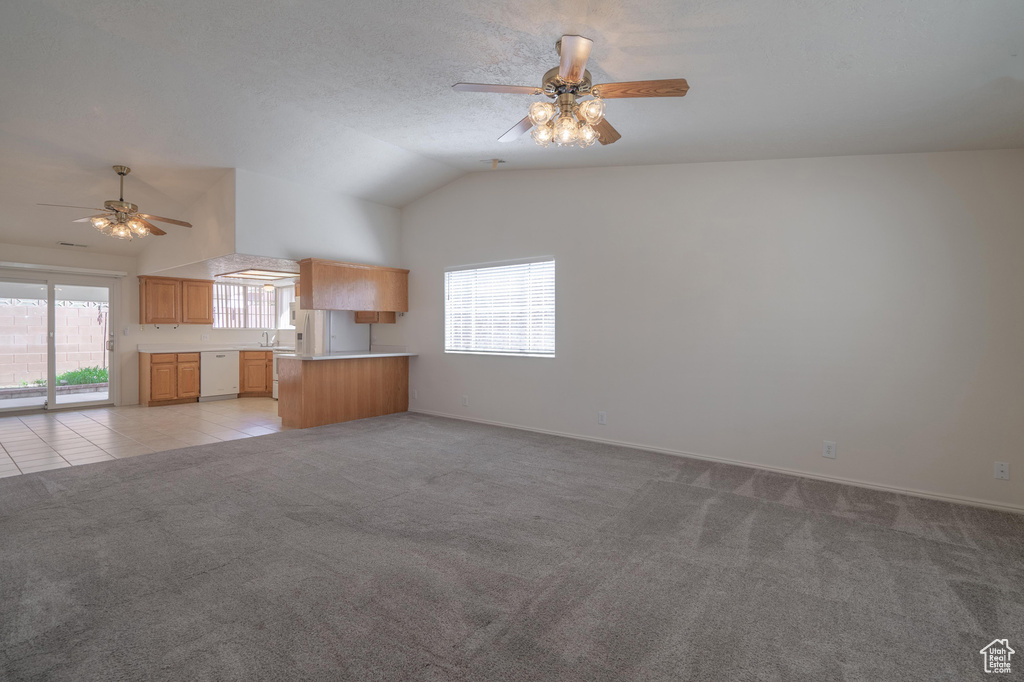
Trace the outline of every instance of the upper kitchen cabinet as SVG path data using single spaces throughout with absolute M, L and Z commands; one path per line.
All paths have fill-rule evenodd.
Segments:
M 181 280 L 182 292 L 182 324 L 213 324 L 213 281 L 199 280 Z
M 394 312 L 408 312 L 408 270 L 402 269 L 331 261 L 311 258 L 299 261 L 300 272 L 299 289 L 300 305 L 302 309 Z
M 213 324 L 213 281 L 158 277 L 140 276 L 140 324 Z
M 181 280 L 172 278 L 154 277 L 139 277 L 140 289 L 140 324 L 175 324 L 181 322 Z

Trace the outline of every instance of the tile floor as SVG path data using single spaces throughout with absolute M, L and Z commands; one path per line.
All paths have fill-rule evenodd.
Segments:
M 91 408 L 73 411 L 0 417 L 0 477 L 10 476 L 229 440 L 268 434 L 284 430 L 277 414 L 277 402 L 269 398 L 244 398 L 240 399 L 148 408 L 139 406 Z

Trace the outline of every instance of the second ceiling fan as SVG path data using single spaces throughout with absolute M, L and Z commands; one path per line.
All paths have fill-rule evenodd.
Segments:
M 684 78 L 675 79 L 623 82 L 592 85 L 590 72 L 585 69 L 594 43 L 590 39 L 576 35 L 564 35 L 555 45 L 560 58 L 560 65 L 545 72 L 540 87 L 496 84 L 456 83 L 453 87 L 456 91 L 543 95 L 555 101 L 539 101 L 532 104 L 527 115 L 498 139 L 504 143 L 514 140 L 533 128 L 532 136 L 537 143 L 546 147 L 552 142 L 560 146 L 572 145 L 589 146 L 598 141 L 604 145 L 616 142 L 622 136 L 604 119 L 605 99 L 648 97 L 682 97 L 690 89 Z M 589 95 L 592 99 L 581 99 Z

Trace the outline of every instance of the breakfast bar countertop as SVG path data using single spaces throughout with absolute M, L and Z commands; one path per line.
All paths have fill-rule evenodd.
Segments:
M 406 352 L 364 351 L 347 351 L 318 356 L 303 356 L 292 353 L 283 353 L 277 356 L 279 360 L 290 359 L 295 359 L 305 361 L 338 360 L 351 359 L 398 357 L 412 357 L 417 355 L 417 353 Z
M 270 351 L 279 352 L 284 351 L 290 353 L 294 352 L 295 348 L 291 346 L 263 346 L 248 344 L 166 344 L 140 345 L 136 349 L 141 353 L 183 353 L 239 351 Z

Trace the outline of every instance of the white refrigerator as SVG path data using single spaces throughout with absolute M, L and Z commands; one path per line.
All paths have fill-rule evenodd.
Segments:
M 296 331 L 295 354 L 302 356 L 322 356 L 337 353 L 356 351 L 366 352 L 370 351 L 370 324 L 355 324 L 353 311 L 303 310 L 299 307 L 299 298 L 290 304 L 290 317 Z

